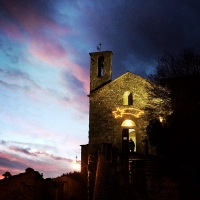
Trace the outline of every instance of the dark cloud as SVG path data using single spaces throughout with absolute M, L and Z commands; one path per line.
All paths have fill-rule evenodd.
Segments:
M 6 145 L 6 141 L 2 140 L 0 142 L 1 145 Z
M 15 169 L 19 169 L 23 170 L 27 168 L 28 166 L 25 164 L 17 161 L 13 161 L 3 157 L 0 157 L 0 167 L 5 167 Z
M 30 91 L 34 89 L 42 90 L 37 83 L 34 82 L 29 76 L 29 75 L 19 70 L 13 70 L 15 69 L 9 70 L 4 70 L 0 69 L 0 79 L 4 79 L 2 80 L 0 80 L 0 84 L 9 89 L 15 90 L 19 90 L 26 91 L 24 92 Z M 27 84 L 21 84 L 21 81 L 23 81 Z
M 56 1 L 52 0 L 33 0 L 35 1 L 29 0 L 0 0 L 0 16 L 1 16 L 6 19 L 15 23 L 19 23 L 18 22 L 12 14 L 11 10 L 14 8 L 15 12 L 16 12 L 20 15 L 22 15 L 28 11 L 28 12 L 43 16 L 47 19 L 54 21 L 56 20 L 58 24 L 59 22 L 59 17 L 61 25 L 63 16 L 65 19 L 65 22 L 68 22 L 71 16 L 69 15 L 65 15 L 58 13 L 56 8 L 59 3 L 62 8 L 66 7 L 66 9 L 72 8 L 73 9 L 77 8 L 77 2 L 73 0 L 64 1 L 60 0 Z
M 5 41 L 0 39 L 0 48 L 3 53 L 4 51 L 4 53 L 7 58 L 8 59 L 12 62 L 10 63 L 16 64 L 20 63 L 22 59 L 22 54 L 23 53 L 19 50 L 20 49 L 16 50 L 12 42 L 8 40 L 6 40 L 6 44 L 5 45 Z M 3 26 L 0 22 L 0 35 L 1 33 L 1 29 L 3 29 L 4 25 Z M 17 55 L 21 55 L 21 56 L 19 56 Z
M 55 150 L 55 147 L 47 145 L 43 145 L 34 143 L 26 142 L 13 141 L 9 141 L 1 140 L 3 144 L 4 143 L 7 144 L 11 146 L 31 146 L 31 147 L 39 149 L 42 148 L 53 150 Z
M 43 16 L 46 13 L 50 13 L 50 11 L 53 11 L 51 0 L 48 1 L 44 0 L 37 0 L 33 1 L 29 0 L 0 0 L 0 9 L 1 13 L 10 17 L 11 16 L 9 12 L 9 7 L 15 6 L 17 8 L 14 8 L 18 10 L 20 9 L 22 11 L 31 10 L 35 9 L 34 10 L 42 11 L 40 12 L 43 13 Z
M 30 152 L 30 148 L 22 148 L 14 146 L 10 147 L 9 148 L 9 149 L 15 151 L 15 152 L 19 152 L 27 155 L 34 156 L 38 156 L 34 153 Z
M 36 153 L 35 151 L 35 154 L 42 155 L 49 157 L 55 160 L 56 160 L 66 161 L 70 163 L 74 160 L 71 159 L 63 158 L 64 157 L 55 156 L 52 154 L 50 154 L 46 152 L 37 151 Z
M 124 70 L 129 70 L 139 74 L 140 75 L 145 76 L 147 71 L 153 66 L 155 65 L 155 60 L 166 50 L 176 52 L 182 50 L 183 48 L 194 47 L 199 51 L 200 49 L 200 40 L 199 36 L 200 30 L 199 24 L 200 18 L 200 2 L 192 0 L 179 0 L 173 1 L 165 0 L 161 1 L 159 0 L 149 1 L 151 0 L 118 1 L 118 3 L 109 3 L 105 0 L 100 3 L 96 4 L 96 2 L 86 9 L 89 9 L 86 16 L 87 20 L 85 22 L 89 30 L 92 34 L 92 40 L 94 41 L 103 43 L 103 50 L 112 50 L 114 54 L 113 59 L 114 76 L 124 73 Z
M 0 69 L 0 73 L 4 74 L 3 75 L 13 79 L 26 79 L 27 81 L 27 78 L 30 82 L 30 76 L 29 78 L 28 74 L 25 73 L 20 70 L 14 69 L 10 70 L 6 70 Z

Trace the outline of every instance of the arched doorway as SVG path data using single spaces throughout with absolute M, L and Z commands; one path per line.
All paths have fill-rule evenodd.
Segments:
M 126 120 L 124 121 L 123 121 L 122 125 L 121 125 L 123 129 L 122 130 L 122 152 L 130 152 L 129 144 L 129 140 L 132 139 L 132 141 L 133 141 L 135 145 L 134 152 L 136 152 L 136 134 L 135 129 L 136 125 L 134 121 L 130 120 Z

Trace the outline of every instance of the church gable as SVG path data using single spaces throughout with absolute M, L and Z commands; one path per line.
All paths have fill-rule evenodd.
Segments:
M 105 104 L 105 105 L 109 103 L 109 107 L 112 103 L 113 106 L 119 105 L 117 106 L 125 105 L 123 106 L 133 105 L 139 108 L 143 108 L 146 104 L 147 99 L 146 86 L 148 84 L 147 80 L 130 72 L 126 72 L 126 73 L 117 78 L 111 82 L 98 89 L 92 93 L 90 95 L 90 100 L 101 101 L 101 104 Z

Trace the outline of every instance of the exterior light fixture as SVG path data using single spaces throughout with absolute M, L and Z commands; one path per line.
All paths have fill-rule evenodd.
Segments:
M 128 119 L 124 121 L 121 126 L 125 128 L 134 128 L 136 126 L 135 122 L 131 121 L 133 120 L 128 120 Z
M 121 108 L 116 108 L 116 110 L 112 111 L 113 114 L 115 118 L 121 118 L 125 115 L 131 115 L 137 118 L 138 118 L 145 113 L 143 112 L 145 111 L 140 110 L 136 108 L 123 108 L 119 109 Z

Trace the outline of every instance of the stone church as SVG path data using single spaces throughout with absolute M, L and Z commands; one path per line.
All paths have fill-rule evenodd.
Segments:
M 114 80 L 112 80 L 112 51 L 105 51 L 101 52 L 90 53 L 90 89 L 89 100 L 90 104 L 89 117 L 89 154 L 98 149 L 100 144 L 104 142 L 110 143 L 121 150 L 124 148 L 123 142 L 126 146 L 127 141 L 132 138 L 136 145 L 135 151 L 139 153 L 144 153 L 144 145 L 142 141 L 145 137 L 145 128 L 147 124 L 145 120 L 144 110 L 147 100 L 147 95 L 145 89 L 147 82 L 145 79 L 130 72 L 127 72 L 121 76 Z
M 147 94 L 145 88 L 148 83 L 147 80 L 130 72 L 127 72 L 114 80 L 112 80 L 112 57 L 113 53 L 110 51 L 104 51 L 100 52 L 96 52 L 90 53 L 90 94 L 88 95 L 89 99 L 89 144 L 85 145 L 81 145 L 82 149 L 81 162 L 81 172 L 87 177 L 88 193 L 89 199 L 99 199 L 94 197 L 97 190 L 97 185 L 100 185 L 97 182 L 98 177 L 103 177 L 103 174 L 99 175 L 98 168 L 101 155 L 106 155 L 109 161 L 109 162 L 118 164 L 118 171 L 124 169 L 126 180 L 128 182 L 130 170 L 130 159 L 138 156 L 139 155 L 144 155 L 148 153 L 148 145 L 145 130 L 148 123 L 146 119 L 144 109 L 147 102 Z M 134 148 L 130 155 L 129 142 L 131 140 L 135 143 Z M 107 197 L 100 197 L 105 199 Z

